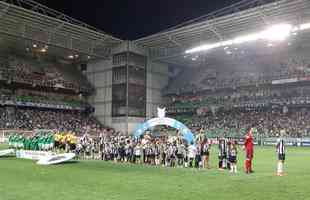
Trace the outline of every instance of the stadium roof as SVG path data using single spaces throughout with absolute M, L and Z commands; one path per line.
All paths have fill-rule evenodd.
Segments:
M 52 9 L 31 0 L 0 0 L 0 40 L 1 46 L 6 46 L 23 51 L 34 43 L 36 44 L 41 44 L 48 45 L 49 51 L 53 51 L 53 54 L 58 54 L 63 57 L 68 55 L 80 53 L 84 55 L 103 58 L 109 55 L 112 47 L 123 42 L 122 40 L 114 37 L 100 30 Z
M 240 2 L 212 13 L 160 32 L 134 41 L 136 44 L 150 49 L 150 55 L 152 59 L 170 63 L 181 64 L 188 63 L 188 59 L 184 58 L 184 54 L 185 50 L 189 49 L 202 44 L 209 43 L 214 43 L 234 38 L 238 36 L 264 30 L 268 26 L 279 23 L 288 23 L 295 25 L 310 22 L 310 0 L 264 0 L 251 0 L 253 1 L 244 0 Z
M 153 60 L 184 65 L 189 65 L 194 64 L 184 54 L 185 50 L 189 49 L 202 44 L 218 42 L 228 40 L 241 35 L 263 30 L 267 26 L 279 23 L 289 23 L 293 25 L 305 23 L 310 23 L 310 0 L 242 0 L 237 3 L 204 16 L 186 22 L 158 33 L 132 41 L 137 45 L 149 49 L 150 56 Z M 36 2 L 32 0 L 0 0 L 0 43 L 1 47 L 8 47 L 19 52 L 24 52 L 35 45 L 41 48 L 45 51 L 47 46 L 49 55 L 68 58 L 77 56 L 84 59 L 92 57 L 105 58 L 109 57 L 112 48 L 124 41 L 114 37 L 100 30 Z

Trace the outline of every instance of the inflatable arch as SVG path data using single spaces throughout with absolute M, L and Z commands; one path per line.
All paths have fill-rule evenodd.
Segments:
M 165 117 L 157 117 L 159 118 L 154 118 L 147 121 L 139 125 L 138 126 L 135 131 L 133 135 L 137 138 L 141 136 L 147 130 L 152 127 L 154 127 L 160 125 L 164 125 L 169 126 L 175 128 L 180 131 L 183 136 L 184 139 L 189 143 L 194 142 L 194 137 L 192 133 L 189 128 L 188 128 L 182 123 L 174 119 Z

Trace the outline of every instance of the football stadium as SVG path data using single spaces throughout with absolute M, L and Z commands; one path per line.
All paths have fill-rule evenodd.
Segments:
M 195 199 L 241 200 L 245 199 L 300 200 L 309 200 L 310 158 L 310 0 L 242 0 L 197 18 L 188 20 L 152 34 L 132 40 L 121 38 L 32 0 L 0 0 L 0 200 L 91 200 L 102 199 L 113 200 L 171 199 L 182 200 Z

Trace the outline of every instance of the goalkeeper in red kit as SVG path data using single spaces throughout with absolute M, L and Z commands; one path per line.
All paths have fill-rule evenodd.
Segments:
M 245 168 L 245 172 L 248 173 L 253 173 L 252 167 L 252 163 L 254 151 L 254 141 L 253 134 L 254 128 L 249 128 L 248 132 L 245 137 L 244 146 L 245 151 L 246 153 Z

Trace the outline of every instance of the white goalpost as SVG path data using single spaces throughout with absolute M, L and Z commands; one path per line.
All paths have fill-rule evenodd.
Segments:
M 33 131 L 27 131 L 15 129 L 3 129 L 1 130 L 0 131 L 0 143 L 7 143 L 10 136 L 10 135 L 14 134 L 18 133 L 16 134 L 27 135 L 31 135 L 35 132 Z

